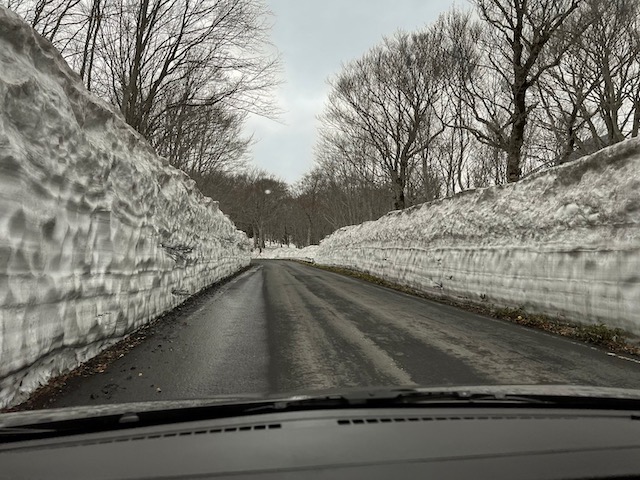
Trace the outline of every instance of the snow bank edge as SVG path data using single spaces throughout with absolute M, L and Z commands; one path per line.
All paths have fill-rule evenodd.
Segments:
M 127 125 L 114 108 L 88 93 L 54 47 L 8 10 L 0 6 L 0 400 L 0 407 L 18 403 L 50 378 L 80 364 L 195 293 L 250 264 L 250 242 L 218 208 L 217 203 L 200 194 L 193 181 L 156 154 L 138 133 Z
M 583 324 L 602 323 L 640 335 L 640 139 L 630 139 L 575 162 L 534 175 L 518 183 L 476 190 L 402 211 L 392 212 L 376 221 L 343 228 L 323 240 L 316 251 L 315 260 L 318 264 L 354 269 L 439 297 L 496 308 L 519 308 Z

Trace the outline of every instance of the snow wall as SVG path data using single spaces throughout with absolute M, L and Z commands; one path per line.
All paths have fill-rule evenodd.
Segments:
M 184 301 L 188 296 L 246 266 L 250 261 L 250 242 L 218 208 L 217 203 L 202 195 L 184 173 L 169 166 L 110 106 L 90 94 L 51 44 L 38 36 L 12 12 L 0 7 L 0 407 L 19 402 L 53 375 L 69 370 L 156 316 Z
M 378 220 L 340 229 L 323 240 L 314 255 L 316 263 L 360 270 L 431 294 L 469 303 L 478 303 L 498 307 L 523 307 L 528 311 L 563 317 L 568 320 L 584 323 L 602 323 L 640 335 L 640 140 L 631 139 L 569 164 L 542 172 L 514 184 L 468 191 L 453 197 L 390 213 Z

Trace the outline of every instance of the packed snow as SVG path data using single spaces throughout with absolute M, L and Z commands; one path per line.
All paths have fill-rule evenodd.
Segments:
M 315 263 L 356 269 L 435 295 L 462 301 L 502 307 L 512 307 L 586 323 L 602 323 L 640 334 L 640 139 L 631 139 L 578 161 L 537 174 L 514 184 L 468 191 L 453 197 L 390 213 L 378 220 L 340 229 L 323 240 L 314 255 Z
M 69 370 L 156 316 L 177 305 L 196 292 L 249 264 L 251 243 L 218 208 L 217 203 L 203 196 L 185 174 L 167 165 L 112 107 L 87 92 L 56 50 L 7 9 L 0 7 L 0 407 L 19 402 L 53 375 Z

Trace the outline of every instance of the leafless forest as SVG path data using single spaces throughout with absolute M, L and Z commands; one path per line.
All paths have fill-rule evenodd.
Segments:
M 40 34 L 52 41 L 89 89 L 116 106 L 128 122 L 174 165 L 192 176 L 204 193 L 220 201 L 222 209 L 259 244 L 267 240 L 304 245 L 315 242 L 339 227 L 377 218 L 393 209 L 401 209 L 470 189 L 517 181 L 541 169 L 567 162 L 636 135 L 640 128 L 640 3 L 635 0 L 475 0 L 463 9 L 451 9 L 434 23 L 414 32 L 397 31 L 329 78 L 330 94 L 319 120 L 321 138 L 316 146 L 314 167 L 294 186 L 249 167 L 251 140 L 242 129 L 248 114 L 277 118 L 272 92 L 278 81 L 279 57 L 268 36 L 273 19 L 262 0 L 3 0 L 4 4 L 24 17 Z

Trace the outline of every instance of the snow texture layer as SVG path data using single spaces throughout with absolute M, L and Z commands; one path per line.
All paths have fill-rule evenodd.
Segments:
M 250 242 L 218 208 L 217 203 L 202 195 L 186 175 L 168 165 L 110 106 L 91 95 L 49 42 L 39 37 L 14 14 L 0 6 L 0 407 L 18 402 L 53 375 L 71 369 L 146 322 L 185 300 L 188 296 L 246 266 L 250 260 Z
M 349 267 L 436 295 L 469 302 L 504 307 L 524 307 L 527 311 L 542 313 L 584 323 L 602 323 L 640 334 L 640 140 L 632 139 L 608 148 L 581 160 L 537 174 L 518 183 L 466 192 L 453 197 L 390 213 L 376 221 L 343 228 L 323 240 L 315 255 L 315 261 L 320 264 Z

